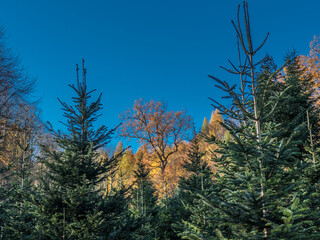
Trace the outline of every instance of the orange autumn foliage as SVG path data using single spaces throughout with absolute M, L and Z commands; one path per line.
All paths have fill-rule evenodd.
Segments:
M 211 138 L 212 136 L 219 140 L 223 140 L 226 136 L 226 129 L 220 124 L 224 122 L 223 116 L 220 113 L 218 109 L 214 110 L 216 111 L 212 111 L 210 120 L 207 124 L 205 120 L 204 121 L 205 125 L 202 126 L 202 134 L 206 135 L 206 137 Z M 214 156 L 213 152 L 217 149 L 217 145 L 213 144 L 210 143 L 210 144 L 203 140 L 200 143 L 200 149 L 201 151 L 206 153 L 203 157 L 204 160 L 208 165 L 212 171 L 215 171 L 215 164 L 213 160 L 215 156 Z
M 191 128 L 191 119 L 182 112 L 169 112 L 162 103 L 151 101 L 146 103 L 141 100 L 135 102 L 134 107 L 128 110 L 119 117 L 124 121 L 119 133 L 124 137 L 138 139 L 141 145 L 135 154 L 127 150 L 123 157 L 119 163 L 118 172 L 114 179 L 118 179 L 116 185 L 120 186 L 122 184 L 127 187 L 133 183 L 134 172 L 137 167 L 137 159 L 140 159 L 149 171 L 150 178 L 157 190 L 158 197 L 163 198 L 172 195 L 177 188 L 180 178 L 184 177 L 188 174 L 182 166 L 187 157 L 188 148 L 190 147 L 187 137 Z M 222 116 L 218 110 L 214 110 L 211 115 L 210 121 L 203 121 L 207 124 L 201 129 L 209 136 L 213 136 L 220 140 L 224 139 L 226 135 L 226 131 L 221 125 L 224 121 Z M 209 144 L 203 140 L 201 143 L 201 150 L 208 153 L 202 159 L 207 162 L 211 169 L 215 172 L 214 156 L 212 153 L 217 147 L 213 144 Z M 121 149 L 123 148 L 121 143 Z
M 302 70 L 303 68 L 304 75 L 309 75 L 312 77 L 311 80 L 313 83 L 315 88 L 319 88 L 320 86 L 320 37 L 318 37 L 314 36 L 314 38 L 310 43 L 310 50 L 308 55 L 302 55 L 298 57 L 299 63 L 301 67 Z
M 167 194 L 173 189 L 178 178 L 177 171 L 171 170 L 175 168 L 175 166 L 179 166 L 179 152 L 181 147 L 185 141 L 191 138 L 193 124 L 190 116 L 187 115 L 185 111 L 169 111 L 166 105 L 160 102 L 151 101 L 145 102 L 142 99 L 135 101 L 133 108 L 128 110 L 119 116 L 123 123 L 120 129 L 120 136 L 130 139 L 136 139 L 148 149 L 148 164 L 150 168 L 151 175 L 157 188 Z
M 313 40 L 310 43 L 310 50 L 308 55 L 302 55 L 298 56 L 298 62 L 302 71 L 302 77 L 304 78 L 309 77 L 310 80 L 314 90 L 314 96 L 319 98 L 320 94 L 320 37 L 318 37 L 314 36 Z M 316 103 L 317 107 L 320 107 L 320 103 L 318 100 Z
M 147 161 L 147 165 L 150 171 L 150 177 L 156 188 L 158 194 L 160 198 L 167 196 L 171 196 L 177 188 L 180 178 L 186 175 L 186 170 L 181 166 L 186 158 L 186 150 L 189 144 L 185 142 L 180 144 L 179 151 L 174 154 L 169 158 L 167 166 L 164 172 L 161 171 L 161 169 L 157 163 L 157 156 L 153 154 L 149 155 L 149 157 Z

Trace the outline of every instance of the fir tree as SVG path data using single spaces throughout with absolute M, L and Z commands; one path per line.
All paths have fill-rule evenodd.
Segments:
M 214 143 L 218 145 L 216 162 L 217 166 L 214 183 L 211 189 L 212 193 L 208 196 L 199 194 L 205 204 L 218 213 L 218 217 L 210 220 L 218 227 L 211 234 L 217 238 L 238 239 L 294 239 L 310 239 L 315 236 L 308 234 L 304 226 L 308 223 L 308 210 L 302 200 L 303 192 L 300 187 L 303 181 L 299 174 L 309 165 L 297 157 L 299 151 L 297 147 L 298 139 L 294 137 L 300 132 L 303 125 L 298 125 L 285 136 L 281 136 L 280 124 L 270 117 L 276 111 L 288 88 L 281 91 L 273 91 L 268 86 L 272 85 L 281 69 L 274 71 L 266 78 L 262 84 L 255 69 L 259 63 L 254 61 L 256 54 L 263 45 L 267 38 L 255 49 L 253 48 L 247 3 L 244 2 L 244 20 L 246 34 L 242 32 L 238 10 L 238 24 L 232 22 L 237 33 L 239 43 L 244 53 L 245 61 L 239 63 L 239 69 L 232 65 L 234 69 L 226 69 L 230 72 L 239 74 L 241 86 L 238 93 L 235 85 L 231 86 L 226 82 L 210 75 L 218 84 L 219 88 L 225 91 L 228 97 L 232 99 L 232 105 L 230 109 L 214 100 L 214 104 L 227 119 L 222 124 L 228 131 L 231 137 L 228 141 L 220 141 L 215 138 Z M 239 57 L 241 62 L 240 48 Z M 270 111 L 265 112 L 269 107 Z
M 276 67 L 271 57 L 267 57 L 262 64 L 258 79 L 260 87 L 259 86 L 260 91 L 258 94 L 262 93 L 259 99 L 263 102 L 266 98 L 270 97 L 270 93 L 273 91 L 278 92 L 284 92 L 283 97 L 278 101 L 277 106 L 269 116 L 263 121 L 273 121 L 280 124 L 278 129 L 281 129 L 281 134 L 280 138 L 288 138 L 297 126 L 302 125 L 301 132 L 296 134 L 294 138 L 301 140 L 301 150 L 303 152 L 302 145 L 306 145 L 310 135 L 304 133 L 308 132 L 307 119 L 307 111 L 309 115 L 309 123 L 312 127 L 312 134 L 314 137 L 314 142 L 318 142 L 319 129 L 318 125 L 319 111 L 315 106 L 317 99 L 314 95 L 314 89 L 313 89 L 311 76 L 305 75 L 302 69 L 301 71 L 295 52 L 293 52 L 286 57 L 287 63 L 284 73 L 272 82 L 268 81 L 268 79 Z M 271 106 L 267 106 L 264 110 L 264 115 L 268 115 L 267 113 L 271 111 Z

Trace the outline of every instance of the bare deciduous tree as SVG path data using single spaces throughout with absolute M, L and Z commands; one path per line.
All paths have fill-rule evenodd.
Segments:
M 187 115 L 185 111 L 168 111 L 166 105 L 160 102 L 151 101 L 149 102 L 145 102 L 142 99 L 135 101 L 133 108 L 128 110 L 119 116 L 123 123 L 120 129 L 120 135 L 130 139 L 137 139 L 142 143 L 146 144 L 155 154 L 159 162 L 159 166 L 163 175 L 167 166 L 170 157 L 179 150 L 179 145 L 184 141 L 189 139 L 193 125 L 191 117 Z

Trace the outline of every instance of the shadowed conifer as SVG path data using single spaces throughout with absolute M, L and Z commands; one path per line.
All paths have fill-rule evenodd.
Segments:
M 77 85 L 69 85 L 74 91 L 73 106 L 59 100 L 62 105 L 64 116 L 67 120 L 64 124 L 67 128 L 67 132 L 55 131 L 50 128 L 54 136 L 60 151 L 50 151 L 45 145 L 43 148 L 45 155 L 42 161 L 47 170 L 47 176 L 41 183 L 41 193 L 38 199 L 35 200 L 38 207 L 38 223 L 37 228 L 39 239 L 109 239 L 112 234 L 115 238 L 119 231 L 116 223 L 123 215 L 121 214 L 125 211 L 126 201 L 123 193 L 119 192 L 115 192 L 109 196 L 104 196 L 105 191 L 101 187 L 101 183 L 107 175 L 106 174 L 114 169 L 118 157 L 121 153 L 109 159 L 105 159 L 99 158 L 99 149 L 107 144 L 110 140 L 115 129 L 108 130 L 105 126 L 95 128 L 94 123 L 100 115 L 97 113 L 102 109 L 101 98 L 101 93 L 96 100 L 91 102 L 90 101 L 93 91 L 88 91 L 86 81 L 86 71 L 83 60 L 82 67 L 82 80 L 79 79 L 79 70 L 77 65 Z
M 215 150 L 217 158 L 213 159 L 217 167 L 210 195 L 198 194 L 205 204 L 218 214 L 210 220 L 217 228 L 210 234 L 219 238 L 238 239 L 317 239 L 317 233 L 309 228 L 308 224 L 311 219 L 307 219 L 309 214 L 301 187 L 303 183 L 302 172 L 309 167 L 309 163 L 298 157 L 299 150 L 296 146 L 300 143 L 299 134 L 304 126 L 305 122 L 301 121 L 291 128 L 287 128 L 285 136 L 281 130 L 281 123 L 276 119 L 275 114 L 281 111 L 280 103 L 286 101 L 290 86 L 275 90 L 274 85 L 278 75 L 282 68 L 275 70 L 270 69 L 270 73 L 266 77 L 258 74 L 257 69 L 263 61 L 255 61 L 256 54 L 264 44 L 267 38 L 257 48 L 253 47 L 247 3 L 245 1 L 243 6 L 244 14 L 244 28 L 242 28 L 240 20 L 240 4 L 238 10 L 237 23 L 232 22 L 235 28 L 238 40 L 240 67 L 236 68 L 232 63 L 232 69 L 225 69 L 229 72 L 240 76 L 240 89 L 214 76 L 209 76 L 216 81 L 219 88 L 226 92 L 226 97 L 232 100 L 231 106 L 225 106 L 212 99 L 214 104 L 226 118 L 225 122 L 221 123 L 232 137 L 224 142 L 215 138 L 212 143 L 219 146 Z

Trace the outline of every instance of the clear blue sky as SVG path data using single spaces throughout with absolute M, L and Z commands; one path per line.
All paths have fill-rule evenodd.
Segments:
M 36 96 L 41 98 L 42 120 L 51 122 L 57 127 L 61 126 L 56 122 L 63 120 L 57 97 L 69 101 L 72 91 L 66 85 L 75 82 L 75 63 L 81 63 L 81 58 L 85 58 L 88 72 L 88 85 L 103 93 L 104 114 L 99 122 L 111 127 L 119 124 L 118 115 L 133 105 L 134 100 L 141 98 L 148 100 L 153 99 L 167 102 L 170 109 L 175 110 L 185 109 L 194 119 L 198 128 L 201 126 L 204 116 L 209 117 L 212 110 L 208 97 L 219 98 L 220 92 L 216 90 L 213 83 L 206 75 L 211 74 L 224 79 L 234 79 L 220 69 L 218 65 L 226 65 L 226 58 L 235 59 L 235 32 L 229 20 L 235 19 L 238 0 L 205 0 L 201 1 L 181 0 L 116 0 L 112 1 L 104 0 L 0 0 L 0 25 L 6 28 L 8 45 L 20 54 L 22 64 L 30 75 L 37 78 Z M 320 0 L 276 0 L 248 0 L 253 36 L 256 43 L 264 38 L 266 33 L 270 31 L 270 37 L 262 51 L 274 57 L 280 66 L 284 55 L 294 48 L 300 54 L 306 54 L 309 49 L 309 43 L 315 35 L 320 35 Z

